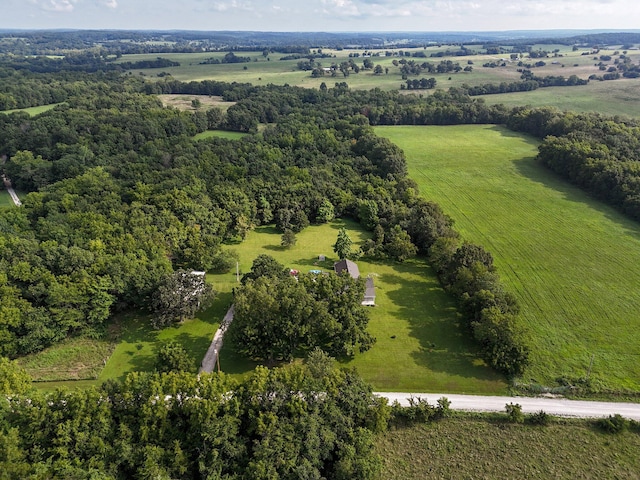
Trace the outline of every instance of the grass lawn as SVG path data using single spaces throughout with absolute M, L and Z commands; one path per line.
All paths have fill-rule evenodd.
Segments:
M 516 295 L 521 306 L 521 318 L 531 334 L 532 364 L 522 380 L 554 386 L 559 377 L 582 378 L 586 376 L 592 359 L 590 378 L 595 384 L 610 389 L 640 391 L 640 331 L 638 327 L 640 300 L 635 288 L 640 284 L 640 271 L 632 266 L 640 264 L 640 226 L 561 180 L 533 160 L 538 142 L 497 126 L 421 127 L 376 127 L 376 133 L 389 138 L 405 150 L 410 175 L 417 181 L 424 196 L 439 203 L 456 222 L 456 227 L 465 239 L 485 246 L 492 254 L 506 288 Z
M 479 359 L 475 346 L 467 341 L 458 329 L 455 309 L 450 299 L 439 286 L 432 270 L 420 260 L 403 264 L 371 262 L 360 260 L 358 264 L 362 276 L 373 275 L 376 286 L 376 307 L 367 308 L 370 314 L 369 330 L 377 338 L 377 342 L 370 350 L 342 363 L 356 368 L 378 391 L 444 391 L 474 393 L 506 393 L 505 380 L 489 368 Z M 291 250 L 280 247 L 281 236 L 271 226 L 261 227 L 250 233 L 244 242 L 232 247 L 240 255 L 240 273 L 248 271 L 254 258 L 261 253 L 271 255 L 286 266 L 307 272 L 313 268 L 331 272 L 336 259 L 332 247 L 340 227 L 346 226 L 355 245 L 359 245 L 369 235 L 354 222 L 342 220 L 329 224 L 309 227 L 297 235 L 297 243 Z M 244 375 L 255 365 L 234 352 L 233 345 L 227 342 L 222 350 L 220 358 L 222 371 L 234 375 Z M 208 276 L 218 291 L 229 292 L 237 283 L 234 273 Z M 317 261 L 319 254 L 327 256 L 324 262 Z
M 5 207 L 10 207 L 15 206 L 15 205 L 11 197 L 7 191 L 3 189 L 4 190 L 0 190 L 0 208 Z
M 232 140 L 237 140 L 242 138 L 248 135 L 247 133 L 231 131 L 219 130 L 207 130 L 209 131 L 202 132 L 194 136 L 194 140 L 198 140 L 210 138 L 214 137 L 218 137 L 227 139 Z
M 544 427 L 505 423 L 494 416 L 457 416 L 433 423 L 398 429 L 392 429 L 378 437 L 377 450 L 382 458 L 383 467 L 380 479 L 396 478 L 401 479 L 586 479 L 639 479 L 638 466 L 640 462 L 640 437 L 637 433 L 625 432 L 615 435 L 601 433 L 582 420 L 555 420 L 551 425 Z

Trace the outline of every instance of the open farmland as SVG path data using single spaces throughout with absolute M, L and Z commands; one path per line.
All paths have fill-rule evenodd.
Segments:
M 521 317 L 530 333 L 532 350 L 532 363 L 523 381 L 552 385 L 562 378 L 570 382 L 588 377 L 595 387 L 618 390 L 640 391 L 640 346 L 638 328 L 640 271 L 633 266 L 640 264 L 640 226 L 561 180 L 534 162 L 537 142 L 497 126 L 454 126 L 450 127 L 378 127 L 375 132 L 390 139 L 403 148 L 407 157 L 410 175 L 418 182 L 423 195 L 439 203 L 456 222 L 456 227 L 466 240 L 484 245 L 494 256 L 498 270 L 507 288 L 516 295 L 521 306 Z
M 567 45 L 533 45 L 532 50 L 549 52 L 549 57 L 531 59 L 527 53 L 513 61 L 508 54 L 488 54 L 477 45 L 467 45 L 468 51 L 474 55 L 430 57 L 459 49 L 458 46 L 436 45 L 425 48 L 394 49 L 368 52 L 378 56 L 364 57 L 366 51 L 360 49 L 322 50 L 333 57 L 315 59 L 324 67 L 352 60 L 361 67 L 365 58 L 370 58 L 374 65 L 383 66 L 385 73 L 374 75 L 371 69 L 344 77 L 339 71 L 335 77 L 329 74 L 319 78 L 312 78 L 310 71 L 298 70 L 299 59 L 279 60 L 287 54 L 272 51 L 267 58 L 260 52 L 242 52 L 240 56 L 249 56 L 253 61 L 245 63 L 201 64 L 209 58 L 223 59 L 224 52 L 188 53 L 165 53 L 160 57 L 181 63 L 179 67 L 133 70 L 137 74 L 142 74 L 151 79 L 167 74 L 180 81 L 207 80 L 250 83 L 255 85 L 286 84 L 318 89 L 323 82 L 330 87 L 337 82 L 347 82 L 352 89 L 367 89 L 398 90 L 405 81 L 396 62 L 402 59 L 419 63 L 428 62 L 434 64 L 449 60 L 463 68 L 471 66 L 472 72 L 422 73 L 408 79 L 436 78 L 436 89 L 516 82 L 520 80 L 520 60 L 525 65 L 543 61 L 545 65 L 530 67 L 535 76 L 577 76 L 585 80 L 592 75 L 602 76 L 600 56 L 611 56 L 612 60 L 604 63 L 608 68 L 624 51 L 612 47 L 590 54 L 588 49 L 573 50 Z M 619 114 L 637 116 L 640 111 L 640 79 L 620 79 L 612 81 L 591 81 L 587 86 L 542 88 L 533 91 L 481 96 L 489 103 L 504 103 L 509 106 L 528 105 L 552 105 L 564 110 L 596 111 L 613 115 Z M 158 54 L 123 55 L 119 61 L 155 60 Z M 640 54 L 637 50 L 625 54 L 636 65 L 640 60 Z M 417 93 L 428 94 L 435 90 L 413 90 Z M 486 63 L 496 67 L 483 67 Z
M 564 111 L 597 112 L 607 115 L 625 115 L 631 117 L 640 117 L 640 81 L 636 79 L 620 79 L 615 81 L 597 82 L 591 82 L 587 85 L 578 87 L 550 87 L 528 92 L 519 92 L 489 95 L 473 98 L 481 98 L 488 104 L 503 104 L 509 107 L 525 105 L 540 106 L 554 106 Z

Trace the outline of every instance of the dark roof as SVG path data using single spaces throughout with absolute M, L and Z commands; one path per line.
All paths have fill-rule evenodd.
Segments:
M 334 264 L 334 270 L 337 274 L 341 274 L 342 272 L 346 270 L 352 278 L 356 279 L 360 277 L 359 270 L 357 264 L 347 259 L 342 259 Z

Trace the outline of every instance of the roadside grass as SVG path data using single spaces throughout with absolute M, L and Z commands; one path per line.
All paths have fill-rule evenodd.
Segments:
M 433 272 L 421 259 L 403 264 L 361 260 L 357 262 L 362 276 L 372 275 L 376 286 L 376 306 L 367 309 L 370 315 L 369 330 L 378 340 L 369 351 L 356 355 L 354 359 L 341 361 L 343 365 L 354 368 L 379 391 L 406 391 L 410 392 L 447 391 L 455 392 L 505 394 L 507 387 L 505 379 L 486 366 L 479 357 L 477 349 L 460 330 L 455 309 L 450 297 L 440 288 Z M 271 226 L 262 226 L 249 233 L 246 241 L 231 247 L 239 254 L 239 274 L 249 271 L 254 258 L 261 254 L 271 255 L 286 266 L 305 273 L 314 268 L 332 272 L 336 259 L 332 247 L 340 227 L 345 226 L 354 243 L 354 250 L 370 235 L 353 221 L 342 219 L 328 224 L 311 226 L 298 234 L 296 245 L 288 250 L 280 246 L 281 235 Z M 226 341 L 220 356 L 221 369 L 229 374 L 242 377 L 256 365 L 235 352 L 232 342 Z M 235 272 L 208 276 L 215 288 L 228 293 L 237 284 Z M 322 262 L 317 259 L 322 254 L 327 258 Z
M 521 307 L 520 317 L 529 332 L 532 350 L 532 364 L 523 377 L 522 382 L 546 385 L 589 380 L 595 390 L 640 391 L 640 332 L 637 327 L 640 299 L 635 290 L 640 283 L 640 271 L 632 266 L 640 264 L 640 226 L 563 181 L 534 161 L 537 141 L 497 126 L 478 126 L 426 127 L 376 127 L 377 134 L 388 138 L 405 150 L 411 177 L 418 182 L 422 195 L 437 202 L 454 220 L 464 239 L 485 246 L 492 254 L 505 287 L 516 295 Z
M 237 140 L 243 138 L 248 135 L 247 133 L 231 131 L 219 130 L 208 130 L 198 134 L 193 137 L 194 140 L 199 140 L 211 138 L 216 137 L 223 138 L 231 140 Z
M 506 479 L 544 478 L 565 479 L 587 478 L 610 479 L 639 479 L 638 466 L 640 462 L 640 435 L 628 431 L 613 435 L 602 433 L 592 427 L 587 420 L 556 419 L 546 427 L 507 423 L 493 415 L 468 415 L 456 413 L 453 417 L 436 422 L 404 428 L 391 429 L 378 437 L 376 448 L 383 465 L 380 479 L 396 478 L 401 479 Z

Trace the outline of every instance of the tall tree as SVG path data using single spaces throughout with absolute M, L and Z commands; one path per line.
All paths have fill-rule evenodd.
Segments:
M 345 228 L 340 228 L 337 238 L 336 242 L 333 246 L 333 249 L 339 259 L 343 259 L 348 258 L 351 252 L 352 241 L 347 232 Z

